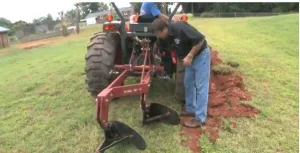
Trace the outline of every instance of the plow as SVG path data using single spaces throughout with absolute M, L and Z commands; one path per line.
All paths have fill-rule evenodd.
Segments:
M 99 148 L 99 152 L 103 152 L 105 150 L 122 141 L 127 140 L 134 144 L 137 148 L 142 150 L 146 148 L 146 144 L 142 136 L 130 127 L 123 123 L 116 121 L 108 121 L 108 111 L 109 103 L 113 98 L 118 97 L 128 96 L 135 95 L 140 95 L 140 101 L 143 115 L 143 119 L 142 124 L 150 123 L 156 121 L 160 121 L 167 124 L 175 125 L 179 124 L 180 120 L 179 116 L 177 112 L 168 107 L 161 104 L 155 103 L 148 103 L 146 99 L 149 88 L 151 84 L 151 74 L 156 71 L 162 71 L 163 67 L 155 66 L 150 64 L 148 65 L 139 66 L 121 65 L 115 65 L 115 69 L 122 70 L 121 74 L 106 88 L 99 94 L 97 98 L 96 111 L 96 119 L 100 125 L 104 129 L 105 135 L 105 139 L 103 143 Z M 137 74 L 141 73 L 141 78 L 139 83 L 137 84 L 122 86 L 122 84 L 125 80 L 127 76 L 130 76 L 130 73 Z M 144 63 L 149 59 L 149 47 L 145 46 L 144 49 L 145 54 Z M 150 43 L 145 43 L 148 45 Z
M 86 71 L 86 77 L 87 89 L 96 100 L 95 113 L 95 117 L 101 128 L 103 129 L 105 138 L 102 144 L 97 148 L 96 152 L 102 153 L 120 142 L 127 141 L 134 145 L 138 149 L 142 150 L 146 149 L 146 143 L 143 137 L 132 128 L 124 123 L 117 121 L 109 120 L 109 106 L 112 100 L 116 98 L 128 96 L 140 95 L 140 103 L 142 114 L 142 124 L 144 125 L 155 122 L 159 122 L 171 125 L 178 125 L 180 122 L 180 117 L 178 113 L 170 107 L 157 103 L 150 103 L 147 98 L 152 78 L 164 74 L 164 67 L 159 60 L 155 59 L 158 53 L 154 48 L 157 37 L 150 31 L 151 20 L 143 20 L 143 16 L 139 16 L 136 23 L 125 24 L 125 18 L 115 4 L 111 2 L 111 5 L 120 19 L 114 21 L 111 14 L 107 14 L 107 21 L 103 25 L 103 32 L 97 33 L 91 38 L 90 43 L 87 48 L 85 73 Z M 125 80 L 130 76 L 138 77 L 141 79 L 135 84 L 125 85 Z M 181 4 L 179 2 L 175 8 L 169 16 L 169 23 Z M 165 49 L 164 52 L 170 53 L 170 50 Z M 174 68 L 176 63 L 172 62 Z M 176 68 L 172 71 L 176 72 Z M 161 47 L 159 50 L 163 50 Z

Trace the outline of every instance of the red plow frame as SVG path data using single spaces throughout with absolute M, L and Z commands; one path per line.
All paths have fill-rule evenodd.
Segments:
M 109 121 L 108 116 L 109 112 L 109 105 L 112 99 L 119 97 L 130 96 L 136 95 L 140 94 L 140 98 L 141 106 L 143 113 L 143 124 L 149 123 L 155 121 L 160 121 L 164 123 L 172 125 L 176 125 L 180 123 L 180 118 L 177 112 L 170 108 L 166 106 L 156 103 L 150 103 L 146 101 L 146 98 L 150 87 L 152 75 L 157 72 L 162 72 L 164 68 L 161 66 L 153 65 L 151 62 L 151 56 L 150 41 L 145 39 L 141 50 L 143 50 L 142 55 L 144 55 L 143 65 L 138 66 L 128 65 L 115 65 L 114 70 L 122 71 L 111 84 L 100 93 L 98 95 L 96 101 L 96 119 L 105 132 L 105 139 L 101 146 L 97 150 L 97 152 L 103 152 L 107 149 L 122 141 L 127 140 L 134 144 L 137 148 L 143 150 L 146 148 L 146 144 L 142 136 L 130 127 L 123 123 L 116 121 Z M 136 84 L 128 85 L 123 85 L 123 84 L 127 77 L 132 74 L 141 75 L 140 83 Z M 130 59 L 130 64 L 134 58 L 133 52 Z

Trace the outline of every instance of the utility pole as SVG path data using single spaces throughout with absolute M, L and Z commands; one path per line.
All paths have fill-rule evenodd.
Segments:
M 76 16 L 75 14 L 76 22 L 76 31 L 78 35 L 80 33 L 80 29 L 79 25 L 80 19 L 79 8 L 79 4 L 77 3 L 75 4 L 76 8 Z
M 194 14 L 194 3 L 192 3 L 192 14 Z

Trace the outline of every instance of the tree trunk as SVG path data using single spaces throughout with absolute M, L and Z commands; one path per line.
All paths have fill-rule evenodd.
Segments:
M 167 6 L 166 2 L 162 2 L 164 3 L 161 3 L 161 13 L 163 14 L 167 14 L 166 10 Z
M 68 36 L 67 29 L 64 17 L 64 14 L 62 10 L 59 14 L 61 15 L 61 20 L 62 34 L 64 37 Z

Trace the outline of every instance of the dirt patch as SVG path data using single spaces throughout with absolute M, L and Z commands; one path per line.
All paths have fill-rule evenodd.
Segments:
M 26 49 L 26 50 L 39 47 L 46 45 L 51 44 L 55 42 L 54 40 L 37 40 L 39 41 L 28 42 L 19 44 L 16 46 L 22 49 Z
M 1 49 L 0 52 L 0 56 L 4 55 L 8 53 L 9 53 L 10 49 L 8 48 L 4 48 L 6 49 Z
M 192 129 L 192 128 L 181 127 L 183 133 L 189 138 L 182 143 L 189 147 L 193 152 L 197 153 L 201 151 L 200 147 L 197 144 L 201 133 L 208 133 L 211 141 L 214 144 L 217 140 L 219 131 L 225 127 L 222 118 L 243 117 L 253 117 L 261 111 L 247 104 L 242 103 L 239 101 L 248 101 L 252 99 L 251 94 L 247 92 L 243 83 L 243 79 L 239 74 L 235 72 L 228 74 L 224 74 L 214 73 L 211 71 L 210 85 L 209 96 L 208 113 L 208 117 L 206 121 L 206 125 L 203 129 L 199 128 Z M 212 49 L 211 50 L 211 67 L 218 65 L 223 64 L 223 62 L 218 56 L 218 52 Z M 236 122 L 230 121 L 228 125 L 232 128 L 237 127 Z M 191 119 L 186 117 L 182 117 L 182 122 Z
M 198 139 L 202 132 L 201 129 L 195 128 L 190 128 L 184 127 L 186 126 L 181 126 L 181 130 L 182 130 L 182 135 L 186 136 L 187 138 L 186 140 L 181 143 L 185 146 L 188 146 L 190 150 L 196 153 L 200 152 L 200 148 L 198 146 Z M 181 125 L 184 123 L 183 122 L 193 119 L 192 118 L 192 117 L 185 117 L 181 119 Z

